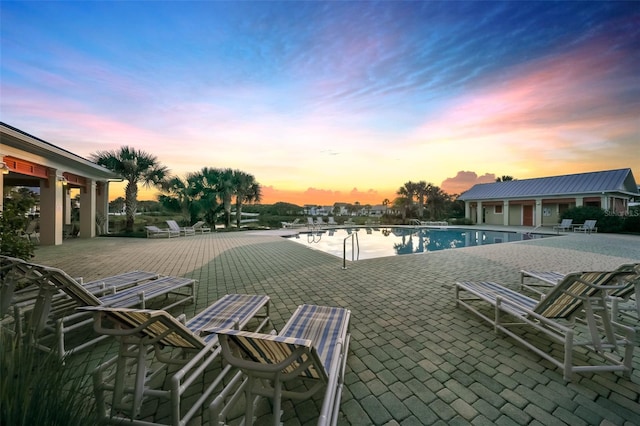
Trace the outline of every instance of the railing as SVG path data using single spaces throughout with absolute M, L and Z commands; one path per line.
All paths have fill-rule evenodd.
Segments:
M 347 269 L 346 264 L 346 243 L 349 238 L 351 238 L 351 247 L 352 261 L 359 259 L 359 248 L 358 231 L 352 233 L 343 239 L 343 265 L 342 270 Z M 357 252 L 357 257 L 356 255 Z

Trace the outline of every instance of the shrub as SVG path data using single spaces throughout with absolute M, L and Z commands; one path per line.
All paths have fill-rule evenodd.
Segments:
M 622 231 L 624 232 L 635 233 L 640 233 L 640 215 L 633 215 L 625 217 L 624 221 L 622 225 Z
M 29 210 L 35 203 L 35 199 L 28 194 L 12 191 L 10 197 L 6 197 L 3 202 L 3 211 L 0 212 L 0 254 L 19 258 L 27 260 L 34 256 L 35 245 L 29 239 L 20 234 L 27 226 L 30 220 L 27 214 Z
M 40 425 L 59 426 L 81 426 L 96 423 L 94 401 L 89 392 L 91 387 L 87 384 L 87 368 L 78 368 L 69 364 L 65 365 L 55 354 L 46 354 L 36 349 L 31 345 L 17 341 L 3 329 L 0 338 L 3 342 L 0 351 L 0 398 L 2 405 L 0 412 L 0 424 L 20 426 Z

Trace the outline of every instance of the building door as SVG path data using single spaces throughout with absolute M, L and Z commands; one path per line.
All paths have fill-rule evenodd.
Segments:
M 525 226 L 533 226 L 533 206 L 531 205 L 523 205 L 522 208 L 523 208 L 523 212 L 522 225 Z

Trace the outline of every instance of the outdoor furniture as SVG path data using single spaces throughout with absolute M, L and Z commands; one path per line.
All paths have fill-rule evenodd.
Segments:
M 227 415 L 241 395 L 245 396 L 244 424 L 252 424 L 254 406 L 259 396 L 267 396 L 273 400 L 273 425 L 280 425 L 281 398 L 307 399 L 324 388 L 324 397 L 318 425 L 336 425 L 340 403 L 350 338 L 349 329 L 350 311 L 343 308 L 306 305 L 300 305 L 279 334 L 264 334 L 233 330 L 215 330 L 219 337 L 224 359 L 231 365 L 241 370 L 210 406 L 210 423 L 225 424 Z M 308 382 L 309 386 L 297 386 L 298 381 Z
M 633 264 L 623 264 L 614 271 L 636 273 L 628 277 L 627 282 L 632 284 L 619 289 L 607 292 L 607 300 L 611 306 L 611 317 L 614 321 L 622 315 L 636 321 L 640 319 L 640 263 Z M 548 290 L 552 288 L 567 275 L 558 272 L 548 271 L 539 271 L 521 270 L 521 289 L 526 289 L 542 296 L 546 293 L 543 290 Z M 525 278 L 532 278 L 538 281 L 525 283 Z M 626 309 L 620 309 L 626 301 L 631 307 L 625 306 Z M 635 311 L 635 315 L 628 315 L 629 311 Z
M 299 226 L 300 218 L 296 218 L 293 222 L 287 222 L 285 221 L 281 222 L 283 228 L 293 228 L 297 226 Z
M 168 225 L 170 230 L 179 234 L 177 235 L 182 235 L 186 236 L 191 235 L 195 235 L 195 229 L 192 227 L 180 227 L 175 220 L 165 220 Z
M 492 282 L 457 282 L 455 288 L 456 306 L 464 307 L 492 325 L 496 332 L 503 332 L 533 352 L 562 369 L 564 379 L 570 381 L 573 372 L 608 371 L 621 371 L 627 376 L 631 375 L 635 333 L 634 329 L 613 323 L 606 311 L 606 291 L 619 290 L 631 284 L 623 282 L 633 273 L 613 271 L 569 273 L 540 301 L 534 299 Z M 594 366 L 597 357 L 589 357 L 590 365 L 582 365 L 580 361 L 574 364 L 574 355 L 578 346 L 598 355 L 602 362 Z M 548 347 L 540 345 L 543 335 L 562 346 L 562 351 L 550 351 Z M 527 327 L 536 333 L 518 333 Z M 488 304 L 489 311 L 482 308 L 482 304 Z M 587 327 L 577 327 L 586 322 Z M 624 348 L 624 352 L 619 354 L 620 348 Z
M 207 233 L 211 232 L 211 228 L 207 226 L 204 225 L 206 225 L 204 221 L 199 221 L 192 225 L 193 230 L 194 228 L 195 233 L 199 232 L 202 233 Z
M 573 230 L 574 232 L 595 233 L 597 232 L 597 227 L 595 226 L 597 221 L 595 220 L 586 220 L 584 224 L 574 227 Z
M 170 238 L 174 236 L 180 236 L 180 231 L 175 231 L 171 229 L 161 229 L 156 226 L 150 225 L 145 227 L 147 231 L 147 238 L 160 237 L 166 236 Z
M 329 216 L 328 221 L 328 225 L 333 226 L 338 226 L 340 225 L 336 222 L 334 217 L 333 216 Z
M 558 232 L 562 231 L 564 232 L 572 229 L 572 223 L 573 219 L 563 219 L 560 224 L 553 226 L 553 230 L 557 231 Z
M 120 342 L 119 354 L 97 367 L 94 373 L 94 383 L 99 419 L 104 423 L 140 425 L 160 424 L 148 419 L 139 419 L 144 400 L 158 398 L 162 401 L 170 401 L 172 426 L 186 425 L 212 396 L 232 368 L 226 364 L 218 374 L 209 370 L 220 368 L 219 363 L 214 363 L 220 353 L 218 336 L 208 330 L 217 327 L 243 329 L 253 323 L 252 330 L 261 331 L 269 322 L 269 296 L 230 294 L 223 297 L 185 323 L 183 315 L 177 319 L 163 311 L 114 308 L 100 306 L 83 308 L 94 313 L 94 328 L 99 334 L 116 336 Z M 151 370 L 147 365 L 152 361 L 156 362 Z M 203 377 L 205 377 L 205 387 L 201 390 Z M 191 386 L 196 386 L 198 394 L 194 395 L 195 390 Z M 168 385 L 162 386 L 163 378 Z
M 35 346 L 46 351 L 55 351 L 62 357 L 90 346 L 103 339 L 104 335 L 82 342 L 69 349 L 66 348 L 65 338 L 71 332 L 91 323 L 91 318 L 84 312 L 76 312 L 78 306 L 145 307 L 148 302 L 161 297 L 175 296 L 166 302 L 161 306 L 166 310 L 183 303 L 193 302 L 195 297 L 195 279 L 165 276 L 119 291 L 98 296 L 90 291 L 60 269 L 28 263 L 24 263 L 29 269 L 29 279 L 39 288 L 34 301 L 28 301 L 34 305 L 30 311 L 30 319 L 27 332 Z M 64 292 L 70 300 L 56 296 L 60 291 Z M 61 303 L 53 303 L 61 300 Z

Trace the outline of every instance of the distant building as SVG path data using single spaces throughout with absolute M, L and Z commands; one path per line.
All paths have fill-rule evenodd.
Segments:
M 559 223 L 560 217 L 565 210 L 579 206 L 591 206 L 610 211 L 615 214 L 623 215 L 628 213 L 629 203 L 639 196 L 638 186 L 630 169 L 622 169 L 549 177 L 479 184 L 460 195 L 459 200 L 465 201 L 465 217 L 478 224 L 529 226 L 551 226 Z

